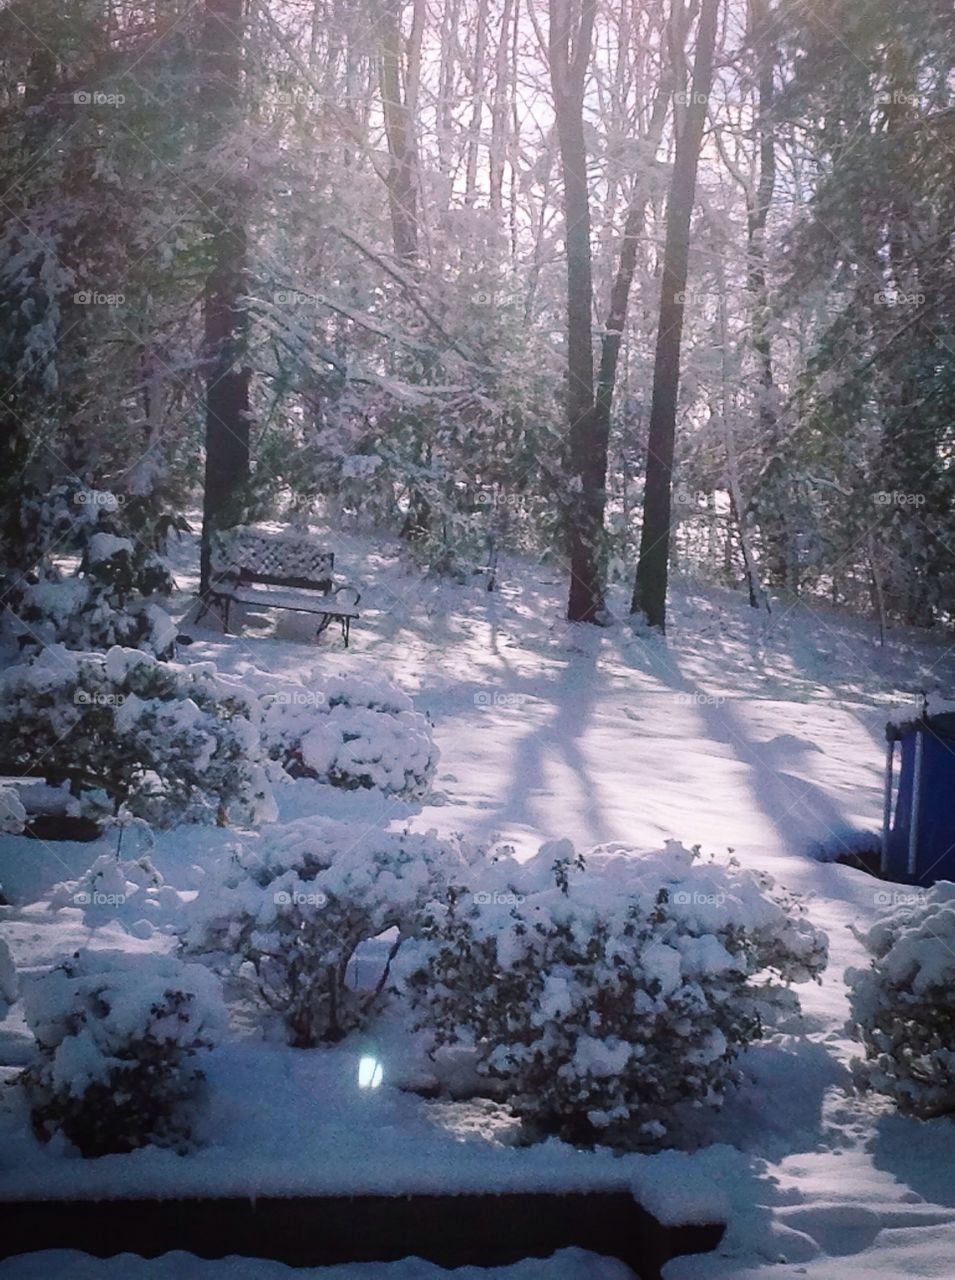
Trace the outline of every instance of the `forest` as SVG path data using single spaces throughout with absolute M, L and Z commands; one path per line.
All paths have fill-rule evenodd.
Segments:
M 827 601 L 891 624 L 946 625 L 952 597 L 951 433 L 952 12 L 942 3 L 637 0 L 305 0 L 126 3 L 122 0 L 32 0 L 0 10 L 0 351 L 4 556 L 10 567 L 32 568 L 19 502 L 69 477 L 128 498 L 127 519 L 145 536 L 201 505 L 207 552 L 213 531 L 268 515 L 321 511 L 337 522 L 397 530 L 418 560 L 440 572 L 469 572 L 508 548 L 556 559 L 567 574 L 569 619 L 605 621 L 607 583 L 625 583 L 634 613 L 663 628 L 668 571 L 745 589 L 758 609 L 777 597 Z

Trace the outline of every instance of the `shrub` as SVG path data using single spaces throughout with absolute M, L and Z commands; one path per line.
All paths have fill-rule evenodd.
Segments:
M 4 940 L 0 938 L 0 1022 L 4 1019 L 9 1011 L 10 1006 L 15 1002 L 18 992 L 18 984 L 16 970 L 9 948 Z
M 439 757 L 428 720 L 414 710 L 412 700 L 392 683 L 357 680 L 351 677 L 325 678 L 314 676 L 309 685 L 290 686 L 264 695 L 263 735 L 267 751 L 292 777 L 309 777 L 346 789 L 373 788 L 404 797 L 423 797 L 430 787 Z
M 940 882 L 927 892 L 913 891 L 911 903 L 902 904 L 860 936 L 872 958 L 868 969 L 850 968 L 845 975 L 850 989 L 851 1028 L 865 1047 L 865 1060 L 853 1063 L 861 1086 L 890 1096 L 902 1112 L 924 1118 L 955 1113 L 955 1006 L 951 1000 L 955 980 L 955 883 Z
M 649 857 L 616 845 L 597 849 L 583 864 L 567 842 L 546 846 L 526 866 L 497 867 L 494 880 L 476 890 L 454 890 L 423 926 L 427 957 L 408 977 L 421 1028 L 431 1031 L 436 1046 L 467 1045 L 475 1052 L 477 1068 L 534 1127 L 579 1141 L 623 1134 L 650 1142 L 669 1131 L 678 1103 L 718 1105 L 733 1077 L 732 1062 L 741 1048 L 759 1036 L 765 1019 L 795 1002 L 785 985 L 817 976 L 826 963 L 826 938 L 807 921 L 793 898 L 775 893 L 771 878 L 744 871 L 737 863 L 700 865 L 696 854 L 671 841 L 663 852 Z
M 37 1040 L 37 1060 L 22 1073 L 35 1132 L 45 1142 L 58 1130 L 86 1156 L 127 1152 L 150 1143 L 189 1149 L 202 1098 L 203 1075 L 193 1060 L 199 1051 L 213 1047 L 227 1023 L 217 981 L 202 965 L 183 965 L 172 957 L 105 952 L 80 952 L 49 972 L 25 984 L 23 997 L 27 1021 Z
M 259 735 L 257 700 L 220 676 L 211 664 L 182 665 L 161 662 L 141 651 L 115 647 L 105 655 L 75 653 L 53 645 L 37 657 L 0 674 L 0 732 L 4 738 L 3 754 L 21 772 L 40 772 L 54 785 L 65 781 L 90 815 L 125 806 L 130 813 L 162 827 L 180 821 L 224 820 L 227 813 L 255 821 L 272 816 L 274 804 L 266 777 Z
M 31 522 L 31 537 L 37 557 L 33 573 L 9 584 L 7 624 L 21 651 L 37 650 L 56 643 L 77 650 L 104 650 L 114 645 L 139 648 L 160 657 L 173 656 L 177 627 L 157 602 L 172 591 L 173 581 L 162 558 L 139 538 L 126 536 L 119 519 L 120 500 L 111 493 L 84 489 L 73 483 L 56 487 L 47 497 L 23 504 Z M 65 576 L 51 558 L 52 551 L 76 553 L 80 559 L 76 572 Z
M 231 972 L 251 970 L 260 999 L 284 1018 L 290 1044 L 301 1047 L 339 1039 L 364 1022 L 385 989 L 394 956 L 412 930 L 424 904 L 447 888 L 448 878 L 464 859 L 460 847 L 431 834 L 391 833 L 325 819 L 304 819 L 272 832 L 267 837 L 234 850 L 204 882 L 192 907 L 193 919 L 183 942 L 188 952 L 213 956 Z M 349 967 L 361 946 L 391 930 L 396 934 L 382 946 L 372 979 L 361 988 L 349 981 Z
M 109 921 L 118 921 L 130 928 L 138 937 L 151 936 L 162 920 L 164 932 L 173 932 L 182 909 L 183 895 L 166 883 L 148 855 L 123 861 L 112 854 L 101 854 L 78 879 L 55 884 L 49 892 L 49 906 L 53 910 L 69 907 L 82 909 L 85 924 L 94 928 Z
M 0 834 L 20 834 L 24 829 L 27 819 L 26 811 L 16 787 L 0 785 Z

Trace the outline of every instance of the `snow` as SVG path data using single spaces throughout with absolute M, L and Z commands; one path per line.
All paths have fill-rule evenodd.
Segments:
M 20 795 L 14 786 L 0 785 L 0 833 L 18 834 L 22 832 L 26 822 L 27 814 Z
M 0 1275 L 6 1280 L 104 1280 L 438 1280 L 442 1277 L 452 1277 L 456 1280 L 634 1280 L 632 1271 L 620 1262 L 569 1248 L 545 1260 L 530 1259 L 510 1266 L 495 1268 L 464 1267 L 448 1270 L 414 1257 L 399 1262 L 351 1264 L 318 1268 L 292 1268 L 274 1261 L 234 1257 L 217 1260 L 201 1259 L 183 1252 L 171 1252 L 149 1260 L 132 1255 L 123 1255 L 102 1261 L 74 1251 L 41 1251 L 0 1262 Z
M 769 620 L 732 593 L 677 585 L 667 644 L 617 625 L 599 631 L 562 621 L 563 574 L 555 569 L 502 560 L 499 593 L 425 577 L 392 547 L 338 528 L 318 535 L 347 576 L 363 580 L 363 618 L 347 653 L 328 642 L 316 653 L 308 621 L 286 614 L 248 620 L 238 638 L 193 625 L 189 660 L 209 660 L 249 689 L 258 673 L 307 687 L 316 662 L 327 677 L 395 681 L 433 721 L 442 761 L 430 797 L 383 796 L 378 790 L 343 791 L 306 778 L 276 789 L 282 823 L 327 819 L 441 835 L 512 850 L 526 862 L 544 841 L 571 840 L 578 850 L 603 845 L 608 859 L 676 839 L 762 872 L 807 897 L 810 921 L 829 935 L 831 959 L 822 983 L 799 988 L 807 1022 L 801 1035 L 785 1025 L 743 1057 L 744 1082 L 713 1126 L 712 1144 L 691 1155 L 618 1156 L 555 1143 L 518 1149 L 480 1108 L 469 1122 L 396 1086 L 413 1072 L 402 1027 L 381 1028 L 382 1087 L 357 1090 L 357 1046 L 294 1052 L 275 1037 L 238 1034 L 207 1055 L 211 1102 L 207 1146 L 187 1158 L 156 1149 L 80 1162 L 34 1142 L 15 1107 L 0 1116 L 0 1194 L 9 1197 L 314 1191 L 633 1188 L 652 1211 L 675 1222 L 727 1217 L 727 1238 L 715 1253 L 671 1261 L 665 1280 L 862 1280 L 952 1276 L 955 1253 L 955 1182 L 951 1175 L 951 1121 L 899 1117 L 888 1100 L 853 1092 L 849 1067 L 860 1047 L 847 1033 L 846 968 L 869 965 L 863 937 L 887 912 L 883 885 L 848 866 L 811 857 L 811 850 L 846 848 L 880 827 L 885 721 L 900 710 L 911 719 L 913 690 L 955 688 L 946 637 L 898 628 L 880 648 L 875 626 L 820 607 L 781 603 Z M 155 927 L 145 938 L 121 915 L 91 926 L 78 906 L 49 909 L 49 886 L 75 877 L 115 846 L 116 834 L 95 845 L 51 844 L 0 834 L 0 882 L 47 890 L 40 902 L 3 910 L 2 929 L 21 972 L 42 971 L 78 946 L 156 955 L 173 946 L 165 928 L 237 834 L 212 827 L 160 832 L 151 856 L 177 901 L 139 914 Z M 278 1264 L 108 1260 L 38 1254 L 0 1264 L 3 1276 L 177 1274 L 279 1275 Z M 22 1063 L 24 1033 L 19 1003 L 0 1027 L 0 1062 Z M 579 1257 L 502 1273 L 510 1280 L 591 1275 Z M 727 958 L 700 938 L 680 951 L 682 971 L 717 969 Z M 431 1276 L 425 1264 L 410 1262 L 367 1272 L 376 1280 Z M 701 921 L 726 906 L 701 895 L 681 906 Z M 194 570 L 184 561 L 176 581 L 189 588 Z M 361 1267 L 323 1273 L 364 1280 Z
M 913 695 L 904 701 L 901 707 L 893 712 L 887 719 L 887 724 L 898 730 L 902 729 L 923 717 L 931 719 L 944 715 L 955 715 L 955 700 L 944 697 L 937 690 L 930 693 Z
M 727 1146 L 716 1145 L 694 1154 L 671 1150 L 638 1157 L 632 1183 L 634 1195 L 638 1202 L 665 1226 L 729 1222 L 732 1213 L 730 1196 L 725 1188 L 729 1180 L 737 1180 L 749 1164 L 739 1151 Z
M 108 560 L 118 553 L 133 554 L 134 547 L 131 540 L 106 532 L 97 532 L 90 538 L 88 546 L 88 558 L 91 563 Z
M 9 948 L 4 940 L 0 937 L 0 1020 L 6 1017 L 10 1007 L 16 1000 L 18 993 L 18 981 L 15 966 Z
M 402 796 L 421 797 L 427 793 L 439 758 L 427 720 L 414 710 L 413 701 L 393 683 L 363 679 L 331 677 L 317 668 L 300 683 L 280 682 L 257 675 L 256 685 L 263 690 L 263 739 L 269 754 L 293 776 L 309 776 L 344 788 L 367 787 Z

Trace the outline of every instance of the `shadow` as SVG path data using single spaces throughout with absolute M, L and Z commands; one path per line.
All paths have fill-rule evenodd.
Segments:
M 951 1155 L 955 1138 L 955 1120 L 944 1118 L 922 1121 L 892 1113 L 879 1117 L 874 1136 L 869 1145 L 874 1167 L 890 1174 L 927 1202 L 955 1209 L 955 1166 Z
M 555 706 L 554 716 L 525 735 L 515 748 L 510 786 L 493 813 L 507 813 L 509 824 L 519 823 L 542 831 L 547 829 L 535 807 L 535 796 L 543 803 L 552 787 L 545 774 L 547 763 L 565 766 L 564 777 L 570 776 L 577 791 L 579 812 L 583 814 L 595 844 L 611 839 L 599 803 L 598 784 L 578 744 L 592 716 L 599 691 L 597 657 L 593 654 L 574 654 L 565 663 L 555 681 L 547 682 L 539 678 L 527 682 L 532 698 Z M 493 817 L 482 823 L 473 834 L 478 838 L 494 835 L 495 821 Z
M 824 1125 L 823 1109 L 827 1094 L 834 1088 L 851 1089 L 851 1075 L 824 1043 L 805 1038 L 808 1028 L 804 1020 L 800 1033 L 782 1040 L 755 1042 L 739 1058 L 741 1082 L 727 1097 L 724 1108 L 706 1124 L 710 1141 L 723 1142 L 773 1161 L 781 1161 L 790 1155 L 818 1149 Z
M 824 753 L 815 742 L 786 732 L 766 741 L 756 741 L 744 715 L 733 700 L 712 697 L 684 673 L 677 657 L 656 637 L 639 639 L 625 651 L 632 665 L 653 677 L 693 707 L 700 719 L 702 731 L 710 742 L 724 745 L 747 770 L 747 783 L 755 804 L 772 825 L 785 851 L 804 858 L 815 843 L 838 841 L 840 833 L 852 828 L 848 818 L 827 792 L 805 776 L 811 756 Z M 848 844 L 845 852 L 853 852 Z

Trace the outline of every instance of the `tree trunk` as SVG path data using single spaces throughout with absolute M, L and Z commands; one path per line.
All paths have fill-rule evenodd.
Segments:
M 583 91 L 591 47 L 596 0 L 550 0 L 548 49 L 563 181 L 563 203 L 567 273 L 567 398 L 569 458 L 572 489 L 567 530 L 570 580 L 567 614 L 568 620 L 594 622 L 604 606 L 601 567 L 607 440 L 600 435 L 595 411 L 592 312 L 593 296 L 589 198 L 583 118 Z
M 649 625 L 665 632 L 671 513 L 671 489 L 684 310 L 683 299 L 688 269 L 691 218 L 695 197 L 697 172 L 711 83 L 720 0 L 702 0 L 690 100 L 677 142 L 666 212 L 667 220 L 648 445 L 642 535 L 631 612 L 643 614 Z
M 390 162 L 388 176 L 388 190 L 394 250 L 396 257 L 404 263 L 412 264 L 418 259 L 417 163 L 412 121 L 413 78 L 417 73 L 417 67 L 411 65 L 411 56 L 403 85 L 402 80 L 401 0 L 383 0 L 380 21 L 380 79 L 382 103 Z
M 731 382 L 728 365 L 729 331 L 727 313 L 727 291 L 724 271 L 721 260 L 718 268 L 721 363 L 721 405 L 720 416 L 727 466 L 727 476 L 731 501 L 731 517 L 737 525 L 750 607 L 759 609 L 761 597 L 767 612 L 771 612 L 769 602 L 760 584 L 755 559 L 752 552 L 746 521 L 746 508 L 742 498 L 737 452 L 732 420 L 732 405 Z
M 608 453 L 612 410 L 622 339 L 628 313 L 630 293 L 637 263 L 638 250 L 645 224 L 648 194 L 637 181 L 631 196 L 620 246 L 618 264 L 611 291 L 607 317 L 602 338 L 594 407 L 594 434 L 601 443 L 604 471 L 601 488 L 605 487 L 606 457 Z M 668 89 L 662 87 L 657 93 L 646 138 L 648 149 L 656 149 L 662 136 L 670 93 Z M 600 510 L 601 527 L 604 509 Z
M 485 69 L 488 16 L 488 0 L 480 0 L 476 21 L 477 25 L 472 73 L 472 106 L 467 150 L 465 202 L 468 206 L 473 206 L 477 197 L 478 158 L 485 97 Z
M 206 598 L 212 578 L 211 553 L 214 532 L 238 523 L 250 472 L 249 423 L 250 368 L 244 363 L 249 315 L 239 299 L 247 292 L 248 247 L 244 216 L 243 180 L 227 179 L 215 184 L 206 199 L 212 213 L 209 221 L 211 268 L 205 286 L 204 317 L 206 398 L 205 467 L 200 594 Z M 237 119 L 241 100 L 243 29 L 243 0 L 206 0 L 204 34 L 205 72 L 202 97 L 209 137 L 210 154 Z
M 770 0 L 749 0 L 750 33 L 756 59 L 757 95 L 755 129 L 758 141 L 758 181 L 747 197 L 748 286 L 752 301 L 752 345 L 757 360 L 759 389 L 758 418 L 761 446 L 774 458 L 781 451 L 772 350 L 769 325 L 770 313 L 766 267 L 766 224 L 775 189 L 776 161 L 774 128 L 772 117 L 775 96 L 774 79 L 775 51 L 770 29 Z M 768 580 L 773 586 L 785 589 L 790 586 L 790 535 L 784 507 L 784 496 L 771 481 L 779 468 L 769 468 L 764 473 L 765 500 L 757 498 Z
M 499 216 L 503 211 L 503 184 L 507 141 L 506 136 L 508 109 L 508 47 L 514 0 L 504 0 L 498 42 L 495 57 L 495 73 L 493 99 L 491 109 L 491 137 L 489 153 L 489 201 L 491 209 Z
M 411 36 L 404 60 L 402 56 L 401 12 L 403 0 L 386 0 L 382 5 L 380 23 L 380 88 L 389 156 L 388 189 L 394 255 L 407 270 L 415 271 L 419 265 L 418 164 L 414 122 L 417 97 L 424 15 L 423 0 L 415 0 Z M 409 497 L 409 508 L 401 530 L 401 537 L 407 539 L 426 538 L 431 532 L 432 514 L 428 498 L 412 485 Z M 425 444 L 419 439 L 416 444 L 415 464 L 421 466 Z

